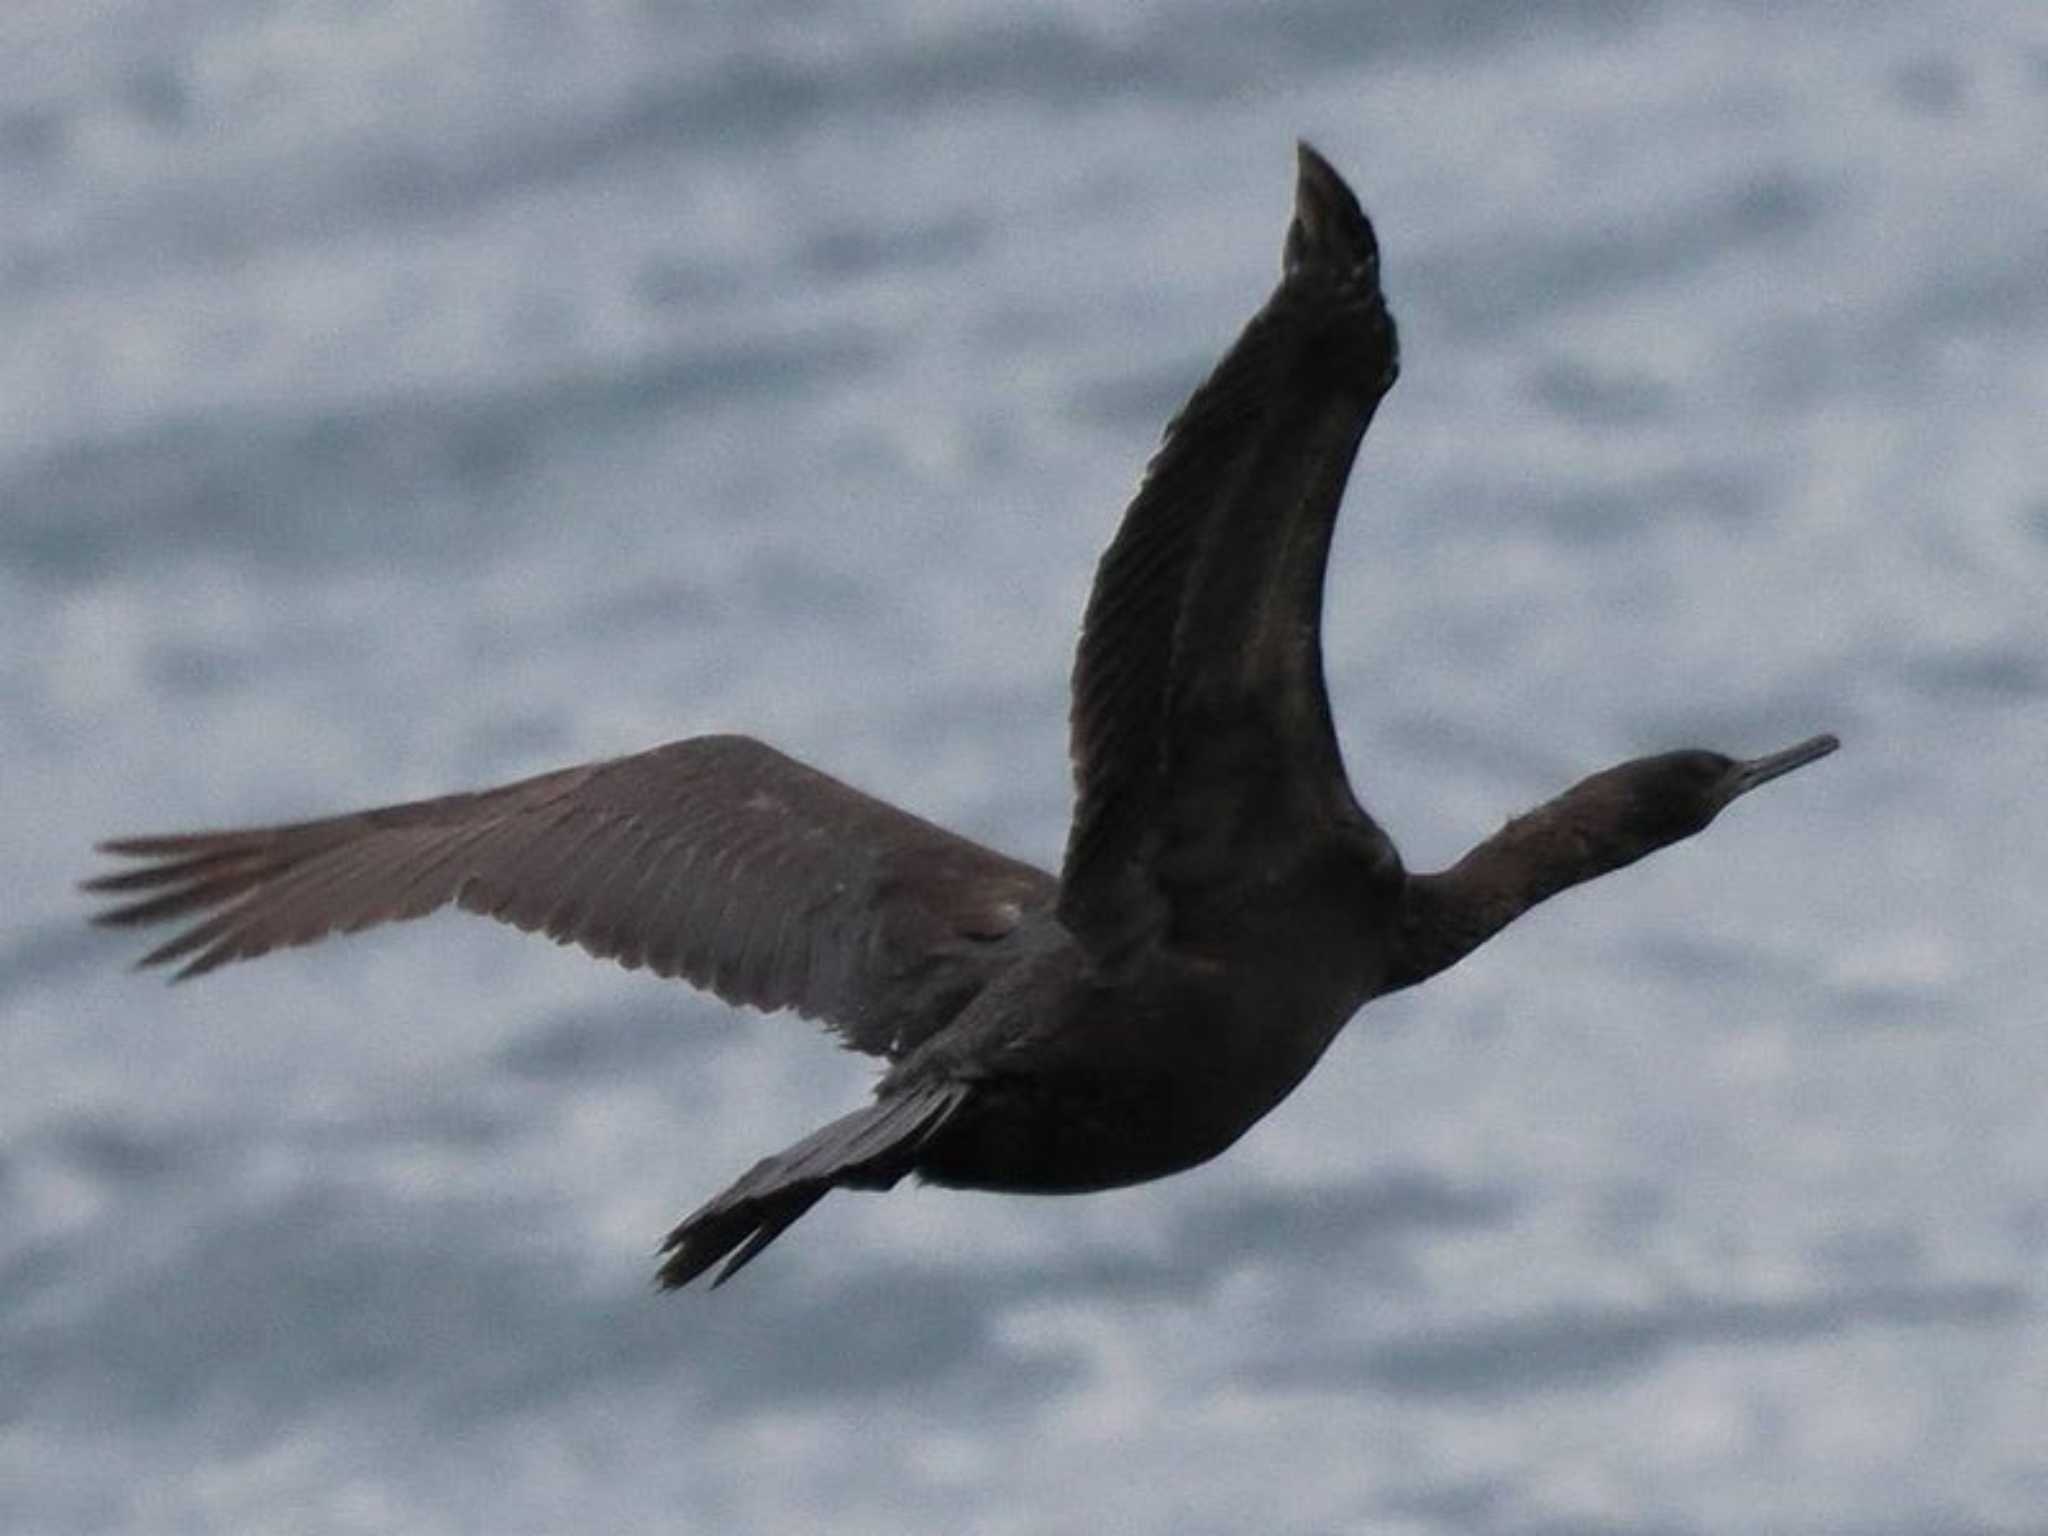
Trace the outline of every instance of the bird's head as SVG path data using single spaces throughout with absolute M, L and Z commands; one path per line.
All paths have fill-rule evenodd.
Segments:
M 1620 839 L 1640 845 L 1637 855 L 1699 833 L 1734 800 L 1758 787 L 1836 751 L 1840 741 L 1826 733 L 1761 757 L 1740 759 L 1701 749 L 1681 750 L 1633 760 L 1597 776 L 1587 787 L 1600 786 L 1590 800 L 1608 802 L 1613 827 Z

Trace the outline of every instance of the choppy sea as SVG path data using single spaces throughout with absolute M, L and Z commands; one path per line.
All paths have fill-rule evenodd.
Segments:
M 2033 3 L 1153 0 L 1116 6 L 874 0 L 316 3 L 16 0 L 0 22 L 0 1528 L 11 1533 L 1375 1533 L 2004 1536 L 2048 1530 L 2048 13 Z M 653 1295 L 655 1238 L 752 1161 L 861 1099 L 873 1069 L 792 1019 L 755 1017 L 476 920 L 448 916 L 164 987 L 73 890 L 98 836 L 293 817 L 489 782 L 702 731 L 740 729 L 1020 855 L 1056 862 L 1066 819 L 1065 674 L 1091 570 L 1163 422 L 1274 281 L 1298 134 L 1346 171 L 1378 223 L 1406 364 L 1355 474 L 1329 580 L 1327 664 L 1352 777 L 1421 868 L 1609 759 L 1689 743 L 1747 754 L 1834 729 L 1843 752 L 1745 802 L 1702 838 L 1551 904 L 1444 978 L 1367 1009 L 1303 1089 L 1221 1161 L 1167 1183 L 1093 1198 L 838 1195 L 718 1294 Z

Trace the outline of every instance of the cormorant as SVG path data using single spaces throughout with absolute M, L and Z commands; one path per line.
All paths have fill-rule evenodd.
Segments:
M 1828 734 L 1748 761 L 1694 749 L 1622 762 L 1509 823 L 1443 872 L 1413 875 L 1348 785 L 1329 713 L 1318 635 L 1326 562 L 1341 495 L 1361 437 L 1399 370 L 1373 229 L 1337 172 L 1304 144 L 1279 286 L 1171 425 L 1099 567 L 1080 635 L 1071 699 L 1074 817 L 1058 877 L 926 822 L 742 735 L 702 736 L 485 790 L 288 825 L 107 841 L 102 851 L 144 862 L 87 884 L 126 899 L 95 919 L 116 926 L 198 917 L 140 963 L 185 962 L 177 975 L 456 904 L 765 1011 L 793 1008 L 889 1063 L 872 1102 L 761 1162 L 668 1234 L 659 1281 L 680 1287 L 722 1261 L 722 1284 L 833 1188 L 888 1188 L 904 1177 L 1000 1191 L 1089 1191 L 1158 1178 L 1215 1157 L 1290 1093 L 1363 1003 L 1441 972 L 1537 902 L 1702 830 L 1735 798 L 1837 748 Z

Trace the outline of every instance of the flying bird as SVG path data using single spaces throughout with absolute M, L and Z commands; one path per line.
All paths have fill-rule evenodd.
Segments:
M 1057 876 L 943 829 L 743 735 L 701 736 L 488 789 L 285 825 L 107 841 L 101 851 L 136 863 L 87 883 L 119 901 L 94 919 L 115 926 L 187 922 L 140 963 L 183 962 L 178 976 L 454 904 L 765 1011 L 795 1010 L 887 1063 L 871 1102 L 758 1163 L 667 1234 L 658 1281 L 676 1288 L 711 1270 L 723 1284 L 834 1188 L 887 1189 L 909 1174 L 945 1186 L 1037 1193 L 1099 1190 L 1168 1176 L 1217 1156 L 1294 1090 L 1362 1004 L 1440 973 L 1540 901 L 1699 832 L 1739 796 L 1836 750 L 1828 734 L 1749 760 L 1691 749 L 1621 762 L 1511 821 L 1444 871 L 1412 874 L 1348 783 L 1330 716 L 1319 638 L 1327 556 L 1341 497 L 1362 435 L 1400 370 L 1374 230 L 1345 182 L 1304 144 L 1278 287 L 1171 424 L 1099 566 L 1083 620 L 1071 687 L 1072 825 Z

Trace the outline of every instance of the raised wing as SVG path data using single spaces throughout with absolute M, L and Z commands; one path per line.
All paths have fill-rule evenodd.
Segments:
M 1320 654 L 1321 597 L 1329 545 L 1347 476 L 1368 422 L 1398 374 L 1397 334 L 1380 290 L 1376 236 L 1348 187 L 1313 149 L 1301 145 L 1296 203 L 1279 287 L 1174 421 L 1098 570 L 1077 654 L 1071 724 L 1077 807 L 1062 874 L 1060 918 L 1103 963 L 1190 921 L 1231 882 L 1260 877 L 1251 865 L 1285 856 L 1304 833 L 1345 819 L 1398 868 L 1392 848 L 1350 797 L 1329 715 Z
M 734 1004 L 791 1009 L 831 1024 L 854 1048 L 896 1057 L 946 1023 L 1000 964 L 1000 940 L 1054 899 L 1052 877 L 875 799 L 746 736 L 705 736 L 484 790 L 290 825 L 108 841 L 101 851 L 147 862 L 87 882 L 87 890 L 130 898 L 95 918 L 117 926 L 199 918 L 142 959 L 147 966 L 183 959 L 180 979 L 281 947 L 424 914 L 450 902 L 663 976 L 680 976 Z

